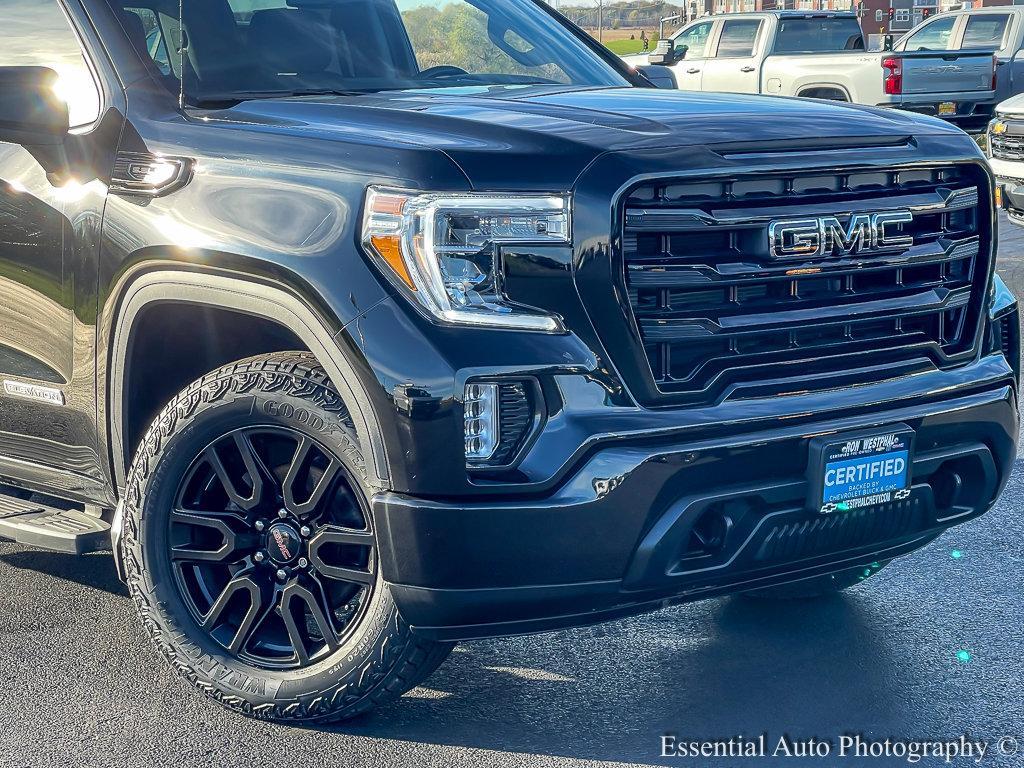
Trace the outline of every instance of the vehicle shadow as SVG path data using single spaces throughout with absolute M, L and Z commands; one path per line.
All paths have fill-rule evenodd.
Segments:
M 328 740 L 341 735 L 381 739 L 413 754 L 419 744 L 594 761 L 616 761 L 654 765 L 696 764 L 692 760 L 660 757 L 662 735 L 673 734 L 681 740 L 768 736 L 770 747 L 784 734 L 796 739 L 835 738 L 844 733 L 872 732 L 879 736 L 948 732 L 947 713 L 932 706 L 920 681 L 933 675 L 927 653 L 899 636 L 901 620 L 885 597 L 884 580 L 844 595 L 803 602 L 761 602 L 738 597 L 706 601 L 604 625 L 542 635 L 463 644 L 423 686 L 367 716 L 335 726 L 307 729 Z M 131 609 L 108 554 L 79 557 L 19 549 L 0 553 L 0 562 L 14 568 L 44 574 L 124 597 L 126 609 Z M 765 759 L 701 760 L 701 765 L 762 766 Z M 226 728 L 242 727 L 232 716 L 225 714 Z M 282 734 L 294 729 L 252 724 Z
M 679 758 L 660 758 L 662 735 L 673 734 L 682 739 L 755 738 L 765 732 L 772 747 L 783 734 L 802 739 L 838 737 L 841 733 L 868 731 L 879 725 L 906 722 L 906 700 L 898 680 L 914 678 L 914 658 L 892 656 L 884 634 L 870 621 L 870 596 L 863 594 L 805 602 L 763 603 L 737 597 L 675 608 L 651 616 L 551 635 L 465 645 L 421 688 L 374 715 L 334 728 L 350 735 L 606 761 L 679 764 Z M 935 732 L 942 730 L 941 716 L 935 716 Z M 730 759 L 731 766 L 748 763 Z
M 20 549 L 0 553 L 0 562 L 17 569 L 33 572 L 76 583 L 89 588 L 102 590 L 119 596 L 128 597 L 128 589 L 118 580 L 113 559 L 109 552 L 102 552 L 81 556 L 65 554 L 43 550 Z

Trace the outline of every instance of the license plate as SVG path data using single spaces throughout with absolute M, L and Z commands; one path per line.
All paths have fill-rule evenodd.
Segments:
M 957 102 L 942 102 L 938 104 L 938 116 L 952 116 L 957 114 Z
M 808 471 L 808 507 L 826 514 L 888 503 L 909 497 L 912 482 L 913 430 L 903 424 L 889 429 L 816 438 L 811 441 Z

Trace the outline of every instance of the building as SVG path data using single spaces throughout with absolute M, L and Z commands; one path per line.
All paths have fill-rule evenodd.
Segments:
M 893 34 L 898 36 L 918 25 L 929 16 L 962 7 L 964 3 L 959 1 L 941 0 L 864 0 L 861 7 L 861 23 L 864 34 L 870 38 L 878 35 Z M 994 3 L 986 1 L 986 5 Z
M 826 0 L 691 0 L 688 7 L 690 18 L 711 14 L 777 10 L 831 10 L 842 11 L 861 10 L 862 25 L 866 34 L 902 33 L 910 30 L 930 15 L 959 9 L 965 6 L 978 7 L 1024 4 L 1023 0 L 933 0 Z M 891 22 L 889 18 L 890 7 L 893 11 Z

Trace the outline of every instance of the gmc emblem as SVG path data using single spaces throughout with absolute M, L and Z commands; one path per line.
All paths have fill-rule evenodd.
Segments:
M 889 212 L 853 214 L 845 227 L 835 216 L 826 217 L 772 221 L 768 228 L 769 254 L 772 259 L 817 258 L 836 256 L 843 257 L 859 253 L 902 250 L 913 246 L 913 237 L 887 231 L 887 227 L 912 223 L 913 215 L 907 210 Z

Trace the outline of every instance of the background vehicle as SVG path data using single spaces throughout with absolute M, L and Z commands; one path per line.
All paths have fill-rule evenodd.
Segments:
M 995 114 L 995 119 L 989 124 L 986 144 L 990 165 L 996 177 L 997 189 L 997 202 L 1007 213 L 1010 221 L 1024 226 L 1024 94 L 1019 94 L 998 105 Z
M 950 96 L 950 100 L 957 102 L 957 122 L 970 130 L 982 127 L 992 115 L 994 106 L 1024 89 L 1024 57 L 1020 54 L 1024 35 L 1024 9 L 1010 5 L 946 13 L 932 17 L 909 32 L 894 44 L 894 52 L 941 51 L 958 52 L 964 50 L 988 49 L 994 51 L 996 58 L 996 88 L 990 98 L 977 100 Z
M 890 53 L 864 51 L 864 41 L 856 14 L 777 11 L 707 17 L 685 26 L 672 39 L 673 53 L 668 59 L 680 89 L 813 97 L 913 110 L 956 120 L 974 115 L 976 106 L 994 103 L 993 83 L 994 69 L 992 50 L 964 50 L 953 53 L 916 50 L 896 56 Z M 650 63 L 650 56 L 624 57 L 629 64 L 640 65 Z
M 287 722 L 345 719 L 401 695 L 431 674 L 458 641 L 576 626 L 720 594 L 809 595 L 839 591 L 992 507 L 1016 458 L 1020 354 L 1017 302 L 996 275 L 992 179 L 978 145 L 956 128 L 914 114 L 806 100 L 656 90 L 540 0 L 5 0 L 0 61 L 0 536 L 73 554 L 113 546 L 118 568 L 156 650 L 195 688 L 239 713 Z

